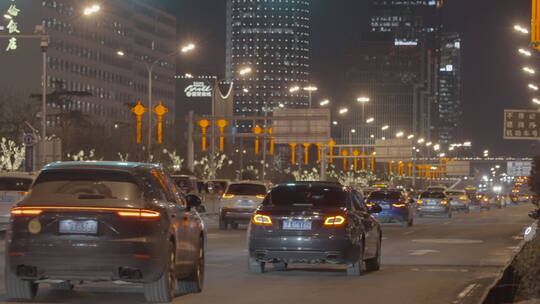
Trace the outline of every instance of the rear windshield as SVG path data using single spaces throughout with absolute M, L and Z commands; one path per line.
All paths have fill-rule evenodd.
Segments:
M 447 191 L 446 194 L 450 196 L 454 196 L 465 195 L 465 192 L 459 191 Z
M 346 207 L 346 192 L 338 188 L 319 186 L 311 187 L 307 185 L 297 185 L 293 186 L 280 186 L 273 189 L 263 203 L 262 205 L 295 207 L 306 207 L 339 208 Z
M 246 195 L 250 196 L 261 195 L 265 195 L 266 193 L 266 188 L 264 185 L 254 184 L 247 184 L 244 183 L 240 184 L 231 184 L 227 190 L 227 194 L 236 195 Z
M 391 200 L 395 200 L 400 199 L 401 195 L 401 193 L 399 192 L 383 192 L 379 191 L 377 192 L 373 192 L 369 197 L 369 199 L 379 199 L 384 200 L 386 199 Z
M 441 192 L 423 192 L 420 197 L 423 198 L 445 198 L 445 194 Z
M 28 191 L 31 185 L 33 179 L 27 178 L 4 177 L 0 177 L 0 191 Z
M 195 182 L 188 177 L 172 177 L 172 178 L 177 186 L 183 190 L 186 190 L 191 191 L 196 189 L 196 182 Z
M 93 204 L 100 201 L 124 201 L 139 200 L 142 195 L 134 177 L 130 174 L 126 172 L 102 170 L 69 170 L 50 170 L 44 171 L 39 175 L 34 184 L 28 197 L 29 201 L 36 201 L 41 200 L 49 202 L 59 201 L 73 205 L 86 205 Z

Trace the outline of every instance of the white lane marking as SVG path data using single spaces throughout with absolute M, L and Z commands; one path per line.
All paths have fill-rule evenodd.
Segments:
M 416 231 L 409 231 L 402 233 L 402 235 L 408 235 L 413 233 Z
M 432 253 L 438 253 L 441 251 L 435 250 L 426 249 L 422 249 L 420 250 L 411 250 L 409 251 L 409 255 L 414 256 L 421 256 Z
M 458 298 L 461 299 L 467 296 L 477 285 L 478 284 L 469 284 L 458 296 Z
M 523 240 L 524 238 L 524 236 L 522 235 L 515 235 L 517 236 L 513 236 L 512 239 L 517 240 Z
M 482 240 L 478 240 L 458 239 L 413 239 L 412 242 L 418 243 L 422 243 L 443 244 L 476 244 L 483 243 L 483 241 Z

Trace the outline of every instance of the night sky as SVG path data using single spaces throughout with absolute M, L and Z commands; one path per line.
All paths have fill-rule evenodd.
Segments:
M 498 155 L 529 156 L 540 151 L 540 144 L 532 141 L 511 141 L 502 139 L 503 109 L 529 109 L 533 107 L 530 101 L 532 96 L 525 86 L 532 80 L 522 73 L 521 68 L 527 61 L 517 55 L 517 48 L 527 46 L 527 37 L 517 35 L 512 29 L 514 22 L 529 26 L 530 20 L 530 0 L 445 0 L 445 26 L 448 31 L 457 31 L 463 34 L 464 42 L 463 83 L 464 95 L 465 129 L 466 139 L 472 139 L 475 151 L 487 149 Z M 343 55 L 347 40 L 367 29 L 367 0 L 314 0 L 313 11 L 312 44 L 312 82 L 318 85 L 320 89 L 317 96 L 321 99 L 327 97 L 337 101 L 341 99 L 344 70 Z M 178 33 L 179 41 L 194 40 L 200 48 L 197 54 L 192 57 L 179 61 L 179 72 L 210 73 L 223 76 L 225 56 L 225 0 L 169 0 L 163 4 L 168 6 L 171 12 L 176 11 L 178 19 Z

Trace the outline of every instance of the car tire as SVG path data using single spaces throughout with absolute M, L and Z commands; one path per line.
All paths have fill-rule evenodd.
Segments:
M 34 283 L 34 281 L 21 279 L 10 271 L 6 269 L 5 274 L 5 279 L 7 298 L 14 300 L 30 300 L 34 299 L 37 293 L 40 284 Z
M 359 255 L 358 260 L 352 263 L 347 265 L 346 271 L 348 276 L 359 276 L 363 275 L 364 267 L 364 259 L 363 261 L 364 255 L 364 245 L 363 245 L 359 247 Z
M 70 281 L 63 281 L 65 282 L 50 284 L 50 288 L 57 291 L 69 291 L 73 290 L 74 286 Z
M 366 271 L 371 272 L 377 271 L 380 269 L 381 261 L 381 247 L 382 241 L 380 238 L 377 246 L 377 250 L 376 257 L 371 259 L 366 260 Z
M 285 262 L 276 262 L 272 264 L 274 270 L 279 271 L 286 271 L 288 267 L 288 264 Z
M 228 224 L 229 224 L 227 220 L 222 216 L 220 216 L 219 221 L 219 229 L 222 230 L 227 230 L 228 228 Z
M 168 254 L 168 260 L 164 270 L 161 276 L 157 280 L 152 282 L 144 283 L 144 295 L 147 302 L 155 302 L 159 303 L 166 302 L 171 302 L 174 298 L 177 288 L 176 269 L 175 260 L 175 246 L 172 242 L 169 246 Z
M 238 230 L 239 224 L 234 222 L 230 224 L 232 229 L 236 230 L 237 228 Z
M 248 271 L 251 273 L 257 274 L 261 274 L 265 272 L 265 262 L 258 261 L 257 259 L 253 257 L 249 257 L 248 260 Z
M 189 294 L 198 293 L 202 292 L 204 284 L 205 257 L 204 246 L 204 241 L 201 237 L 198 249 L 198 257 L 195 263 L 195 268 L 192 273 L 188 278 L 184 279 L 178 280 L 178 294 Z

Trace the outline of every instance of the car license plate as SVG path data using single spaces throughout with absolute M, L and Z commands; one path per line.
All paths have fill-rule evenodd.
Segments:
M 428 201 L 427 204 L 428 205 L 432 206 L 437 205 L 437 202 L 435 201 Z
M 59 232 L 67 234 L 97 234 L 98 226 L 97 221 L 93 220 L 61 220 L 59 223 Z
M 383 210 L 390 209 L 390 205 L 388 204 L 380 204 L 380 205 Z
M 239 205 L 242 206 L 250 206 L 252 205 L 252 201 L 248 200 L 241 200 L 240 202 L 239 200 Z
M 286 230 L 311 230 L 312 226 L 312 223 L 313 222 L 309 221 L 288 220 L 287 220 L 283 222 L 283 229 Z

